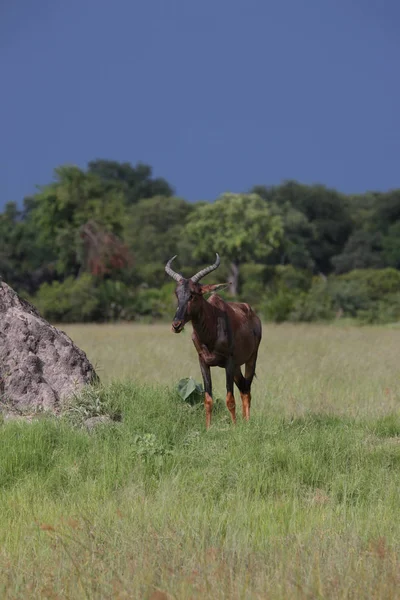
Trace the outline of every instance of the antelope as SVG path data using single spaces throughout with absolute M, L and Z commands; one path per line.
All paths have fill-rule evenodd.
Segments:
M 216 252 L 216 262 L 200 271 L 188 279 L 173 270 L 170 265 L 177 255 L 171 258 L 165 266 L 165 272 L 177 282 L 175 293 L 178 302 L 178 306 L 172 322 L 172 331 L 179 334 L 190 320 L 193 328 L 192 339 L 198 355 L 205 395 L 204 399 L 206 420 L 206 428 L 210 428 L 213 407 L 212 386 L 210 367 L 220 367 L 226 370 L 226 404 L 231 416 L 232 422 L 236 424 L 236 411 L 234 393 L 234 382 L 238 388 L 241 396 L 243 418 L 249 421 L 251 400 L 251 387 L 255 372 L 258 351 L 262 335 L 261 321 L 248 303 L 227 302 L 213 292 L 229 284 L 215 284 L 203 285 L 198 282 L 208 274 L 218 268 L 221 259 Z M 206 300 L 203 296 L 212 292 L 211 296 Z M 245 375 L 243 376 L 241 368 L 245 364 Z

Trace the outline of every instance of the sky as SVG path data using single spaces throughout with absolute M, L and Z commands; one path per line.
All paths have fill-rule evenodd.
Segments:
M 227 191 L 243 192 L 255 185 L 273 185 L 290 178 L 306 183 L 320 183 L 351 193 L 400 187 L 400 4 L 399 0 L 142 0 L 2 0 L 0 12 L 0 206 L 11 200 L 21 203 L 23 198 L 52 180 L 54 167 L 67 163 L 85 167 L 89 160 L 103 158 L 151 165 L 155 176 L 166 177 L 180 196 L 190 200 L 212 200 Z

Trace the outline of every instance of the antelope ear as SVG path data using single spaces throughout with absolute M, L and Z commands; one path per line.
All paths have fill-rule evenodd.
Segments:
M 201 292 L 203 295 L 217 290 L 223 288 L 227 288 L 230 284 L 229 282 L 227 283 L 202 285 L 201 288 Z

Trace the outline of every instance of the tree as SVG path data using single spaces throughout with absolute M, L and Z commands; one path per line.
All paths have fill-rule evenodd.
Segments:
M 37 243 L 37 233 L 26 218 L 24 220 L 24 211 L 20 211 L 15 202 L 8 202 L 4 208 L 4 212 L 0 214 L 0 274 L 8 284 L 19 290 L 33 291 L 34 281 L 39 274 L 38 271 L 44 272 L 43 263 L 44 258 Z
M 212 204 L 203 204 L 197 207 L 190 216 L 186 228 L 186 235 L 194 244 L 194 255 L 201 260 L 214 260 L 214 252 L 220 253 L 223 258 L 229 260 L 231 272 L 231 294 L 238 294 L 240 265 L 245 262 L 257 261 L 264 261 L 268 256 L 279 244 L 282 238 L 283 230 L 281 217 L 272 214 L 269 207 L 261 197 L 255 194 L 241 194 L 225 193 Z
M 48 259 L 55 261 L 57 272 L 64 277 L 71 275 L 76 275 L 81 271 L 82 241 L 80 235 L 80 228 L 91 220 L 95 221 L 100 228 L 116 236 L 122 233 L 126 210 L 124 204 L 124 199 L 121 193 L 114 190 L 105 190 L 101 180 L 95 175 L 91 173 L 86 173 L 77 167 L 63 166 L 55 170 L 56 182 L 44 187 L 34 197 L 34 206 L 29 213 L 37 232 L 38 243 L 47 251 Z
M 279 215 L 282 219 L 284 231 L 284 235 L 279 246 L 269 255 L 268 262 L 271 264 L 290 264 L 296 268 L 313 270 L 315 266 L 315 262 L 311 256 L 310 247 L 312 241 L 315 235 L 314 227 L 303 212 L 293 207 L 292 203 L 287 199 L 280 197 L 279 187 L 254 186 L 251 193 L 256 193 L 270 205 L 272 214 Z
M 16 280 L 16 273 L 15 273 L 17 253 L 16 252 L 16 238 L 18 227 L 18 222 L 19 212 L 15 203 L 10 202 L 5 205 L 4 212 L 0 216 L 0 276 L 11 285 L 15 286 Z
M 382 247 L 383 245 L 383 257 L 385 262 L 385 266 L 389 266 L 400 270 L 400 220 L 396 220 L 388 229 L 387 234 L 383 238 Z
M 164 266 L 168 259 L 177 254 L 191 255 L 191 251 L 187 240 L 183 234 L 187 217 L 194 209 L 193 205 L 180 198 L 174 197 L 167 198 L 158 196 L 153 198 L 141 200 L 130 208 L 127 216 L 124 237 L 131 253 L 135 258 L 135 274 L 137 279 L 156 286 L 161 285 L 165 278 Z
M 80 236 L 83 241 L 84 249 L 82 262 L 84 269 L 93 275 L 100 278 L 117 273 L 128 266 L 132 262 L 128 249 L 117 236 L 103 229 L 94 220 L 90 220 L 80 228 Z
M 88 163 L 88 173 L 93 174 L 100 179 L 105 187 L 109 191 L 118 191 L 122 193 L 128 206 L 136 203 L 140 200 L 160 196 L 169 197 L 173 195 L 173 189 L 165 179 L 161 178 L 153 178 L 152 173 L 152 168 L 148 165 L 139 162 L 134 168 L 130 163 L 120 163 L 116 161 L 102 159 L 98 159 Z
M 381 194 L 368 192 L 369 193 L 352 195 L 346 197 L 348 211 L 351 217 L 353 224 L 353 230 L 374 231 L 376 227 L 376 213 Z
M 275 205 L 279 214 L 283 216 L 285 232 L 286 252 L 290 251 L 292 261 L 294 256 L 298 266 L 312 268 L 317 272 L 329 273 L 332 269 L 331 259 L 341 252 L 353 228 L 353 224 L 350 213 L 347 198 L 336 191 L 321 185 L 304 185 L 294 181 L 287 181 L 279 186 L 271 187 L 258 186 L 254 188 L 266 201 Z
M 275 203 L 271 204 L 271 213 L 278 215 L 282 218 L 284 233 L 280 245 L 269 257 L 268 262 L 272 264 L 289 264 L 298 269 L 305 269 L 313 271 L 315 267 L 315 261 L 312 256 L 311 249 L 311 245 L 315 235 L 315 229 L 313 225 L 303 213 L 292 207 L 290 203 L 286 202 L 279 205 Z
M 377 201 L 376 204 L 376 209 L 374 217 L 375 225 L 382 231 L 386 231 L 395 222 L 400 220 L 400 189 L 396 189 L 385 193 L 376 194 Z
M 382 236 L 379 232 L 375 233 L 361 230 L 357 230 L 351 235 L 343 250 L 343 252 L 332 259 L 336 274 L 343 274 L 355 269 L 381 268 L 385 266 L 382 255 Z

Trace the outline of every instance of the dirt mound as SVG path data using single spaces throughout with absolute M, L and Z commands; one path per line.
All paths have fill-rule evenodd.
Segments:
M 66 334 L 48 323 L 30 303 L 22 299 L 16 292 L 0 279 L 0 412 L 33 412 L 47 410 L 58 413 L 62 401 L 81 389 L 84 385 L 98 380 L 96 373 L 84 352 L 78 348 Z

